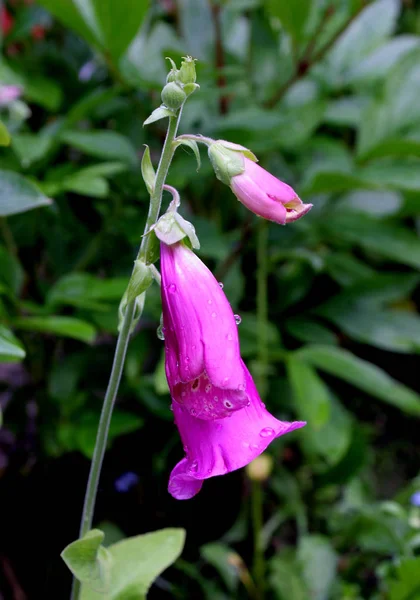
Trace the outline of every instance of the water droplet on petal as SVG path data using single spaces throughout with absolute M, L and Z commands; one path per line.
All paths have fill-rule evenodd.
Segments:
M 187 445 L 183 445 L 185 446 L 183 448 L 185 453 L 188 453 L 189 449 Z
M 212 300 L 210 299 L 208 299 L 208 304 L 211 305 L 212 304 Z
M 219 282 L 219 285 L 222 290 L 224 286 L 225 285 L 221 282 Z
M 251 448 L 252 447 L 254 449 L 258 449 L 259 447 L 259 445 L 257 444 L 252 444 Z
M 239 384 L 237 389 L 239 390 L 237 391 L 244 391 L 245 389 L 245 384 Z
M 249 442 L 243 441 L 241 445 L 243 446 L 241 447 L 248 448 L 249 448 L 250 445 Z
M 229 377 L 225 377 L 222 384 L 225 388 L 226 387 L 228 383 L 230 378 Z
M 234 317 L 235 321 L 237 325 L 241 325 L 240 324 L 242 320 L 240 316 L 241 315 L 235 314 Z
M 275 432 L 273 428 L 269 427 L 265 427 L 267 428 L 263 428 L 260 432 L 260 436 L 266 438 L 264 437 L 269 437 L 273 436 Z
M 217 314 L 216 312 L 212 312 L 211 316 L 213 317 L 211 318 L 216 318 Z
M 165 328 L 160 324 L 156 331 L 157 336 L 160 340 L 164 341 L 165 339 L 165 334 L 164 336 L 165 330 Z
M 196 411 L 195 409 L 191 409 L 190 412 L 191 416 L 196 416 Z
M 191 472 L 196 472 L 198 468 L 198 463 L 195 459 L 189 466 L 188 470 Z
M 170 284 L 168 287 L 168 291 L 171 293 L 175 293 L 177 290 L 177 288 L 175 284 Z
M 230 333 L 226 335 L 226 339 L 229 341 L 231 341 L 233 339 L 233 335 Z
M 213 400 L 215 400 L 213 401 L 217 403 L 219 399 L 218 400 L 218 396 L 214 396 Z

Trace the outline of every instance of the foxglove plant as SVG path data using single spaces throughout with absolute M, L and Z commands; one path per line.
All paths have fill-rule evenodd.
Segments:
M 200 490 L 203 480 L 241 468 L 263 452 L 273 439 L 302 426 L 303 422 L 284 422 L 277 419 L 266 410 L 251 376 L 241 357 L 235 316 L 221 287 L 210 271 L 190 248 L 199 249 L 199 243 L 193 225 L 182 218 L 178 211 L 180 201 L 178 191 L 164 183 L 176 148 L 182 145 L 190 146 L 199 160 L 198 142 L 206 142 L 217 177 L 230 186 L 240 201 L 259 216 L 284 224 L 303 216 L 312 206 L 301 202 L 292 189 L 255 164 L 256 158 L 249 149 L 224 141 L 216 141 L 196 135 L 176 136 L 184 104 L 197 88 L 194 59 L 186 57 L 178 70 L 174 62 L 162 92 L 162 105 L 152 112 L 144 125 L 168 117 L 168 129 L 156 173 L 147 146 L 142 159 L 142 174 L 150 196 L 149 210 L 140 247 L 129 283 L 120 305 L 119 335 L 109 382 L 103 405 L 85 498 L 79 540 L 67 547 L 65 557 L 92 552 L 92 521 L 99 479 L 113 407 L 118 390 L 130 334 L 141 315 L 145 303 L 147 290 L 154 279 L 161 285 L 166 374 L 172 399 L 173 414 L 184 445 L 185 456 L 175 467 L 170 476 L 169 491 L 176 499 L 189 499 Z M 165 214 L 159 217 L 164 188 L 172 194 L 173 200 Z M 80 582 L 76 580 L 72 594 L 73 600 L 79 598 Z M 161 276 L 153 264 L 161 258 Z

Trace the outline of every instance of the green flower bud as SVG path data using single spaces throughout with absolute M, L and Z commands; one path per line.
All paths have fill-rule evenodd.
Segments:
M 165 85 L 162 91 L 161 98 L 166 107 L 173 110 L 179 109 L 185 100 L 186 99 L 186 95 L 182 88 L 178 84 L 174 82 L 170 82 Z
M 167 83 L 174 82 L 176 82 L 178 79 L 179 74 L 179 70 L 175 69 L 172 69 L 168 74 L 166 80 Z
M 184 84 L 195 83 L 196 79 L 195 61 L 192 57 L 188 56 L 181 62 L 181 67 L 178 73 L 178 81 Z

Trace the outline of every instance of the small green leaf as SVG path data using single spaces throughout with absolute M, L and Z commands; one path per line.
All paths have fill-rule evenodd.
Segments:
M 104 538 L 104 533 L 97 528 L 88 532 L 83 538 L 69 544 L 62 552 L 61 556 L 68 567 L 75 577 L 91 589 L 99 593 L 108 591 L 110 583 L 110 579 L 112 560 L 110 552 L 101 545 Z
M 192 149 L 196 158 L 197 162 L 197 171 L 200 169 L 201 165 L 201 160 L 200 153 L 198 145 L 194 140 L 184 139 L 179 139 L 174 142 L 175 149 L 181 145 L 187 146 L 188 147 Z
M 92 343 L 96 335 L 96 330 L 91 324 L 76 318 L 63 316 L 36 316 L 34 317 L 23 317 L 19 318 L 14 321 L 14 326 L 18 329 L 56 335 L 71 338 L 88 343 Z
M 0 325 L 0 362 L 14 362 L 19 361 L 25 358 L 26 353 L 18 339 L 14 336 L 12 332 L 5 328 L 4 326 Z
M 0 146 L 9 146 L 10 144 L 11 138 L 9 133 L 6 127 L 2 121 L 0 121 Z
M 92 131 L 70 131 L 64 132 L 61 136 L 61 140 L 65 143 L 91 156 L 108 159 L 115 159 L 136 166 L 138 162 L 137 154 L 135 149 L 129 140 L 124 136 L 114 131 L 90 130 Z
M 20 213 L 43 206 L 50 205 L 52 201 L 41 193 L 41 192 L 34 184 L 15 172 L 0 170 L 0 216 L 6 216 Z
M 144 121 L 143 126 L 154 122 L 167 117 L 176 117 L 176 113 L 173 111 L 169 109 L 164 106 L 160 106 L 152 112 L 150 116 Z
M 330 395 L 328 389 L 312 367 L 304 362 L 294 358 L 290 358 L 287 362 L 288 375 L 295 395 L 295 401 L 300 418 L 309 421 L 312 428 L 319 429 L 329 420 L 331 407 Z
M 404 558 L 395 568 L 395 577 L 389 578 L 388 582 L 389 592 L 389 600 L 416 600 L 420 594 L 420 557 L 415 558 Z
M 332 346 L 312 345 L 299 350 L 295 355 L 326 372 L 338 377 L 373 396 L 399 408 L 409 414 L 420 416 L 420 396 L 414 391 L 395 380 L 377 366 L 357 357 L 348 351 Z
M 306 535 L 300 539 L 298 551 L 298 557 L 303 573 L 303 577 L 310 592 L 310 596 L 311 600 L 326 600 L 330 599 L 331 587 L 334 581 L 337 566 L 338 558 L 328 538 L 320 535 Z
M 155 184 L 155 177 L 156 177 L 154 168 L 151 160 L 149 147 L 146 144 L 141 163 L 141 169 L 142 175 L 148 191 L 150 195 L 153 193 Z
M 168 529 L 158 531 L 129 538 L 108 547 L 112 560 L 110 586 L 106 598 L 110 600 L 144 600 L 151 585 L 156 578 L 179 557 L 185 542 L 185 531 L 181 529 Z M 86 585 L 82 585 L 81 600 L 104 600 L 104 595 L 94 591 Z
M 126 301 L 129 302 L 134 299 L 141 294 L 146 291 L 151 284 L 153 280 L 152 272 L 150 267 L 146 265 L 143 261 L 139 260 L 135 260 L 133 272 L 128 284 Z

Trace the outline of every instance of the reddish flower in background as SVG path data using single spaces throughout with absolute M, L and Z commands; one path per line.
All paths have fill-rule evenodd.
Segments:
M 12 16 L 4 6 L 3 5 L 0 9 L 0 26 L 2 33 L 4 36 L 8 35 L 8 34 L 13 27 L 14 23 L 14 19 Z
M 294 221 L 303 216 L 312 208 L 312 204 L 304 204 L 291 187 L 277 178 L 250 159 L 244 157 L 245 168 L 243 173 L 233 176 L 230 183 L 231 188 L 235 195 L 249 210 L 266 219 L 282 224 Z
M 241 359 L 236 321 L 228 301 L 217 280 L 197 256 L 181 242 L 168 246 L 161 243 L 161 259 L 163 320 L 165 341 L 165 368 L 172 399 L 173 413 L 183 442 L 186 455 L 170 474 L 169 491 L 176 499 L 189 499 L 201 489 L 203 479 L 230 472 L 246 465 L 262 452 L 274 438 L 305 425 L 301 422 L 287 423 L 279 421 L 265 409 L 248 370 Z

